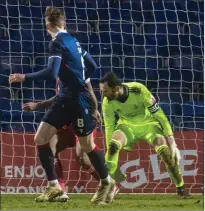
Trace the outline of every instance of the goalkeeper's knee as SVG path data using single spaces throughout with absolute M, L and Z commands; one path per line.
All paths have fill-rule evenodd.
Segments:
M 122 131 L 119 129 L 118 129 L 113 133 L 112 138 L 112 140 L 114 140 L 120 143 L 122 147 L 126 145 L 127 141 L 127 138 L 123 131 Z

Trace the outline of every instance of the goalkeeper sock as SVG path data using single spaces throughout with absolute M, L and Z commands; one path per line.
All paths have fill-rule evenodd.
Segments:
M 45 171 L 48 181 L 53 181 L 57 180 L 57 176 L 55 171 L 54 162 L 54 157 L 49 145 L 50 144 L 44 144 L 46 145 L 41 145 L 37 146 L 39 158 L 42 166 Z
M 63 178 L 63 171 L 61 162 L 57 154 L 56 155 L 54 161 L 55 170 L 56 172 L 59 184 L 61 187 L 61 188 L 65 193 L 65 184 Z
M 87 153 L 88 157 L 89 157 L 92 164 L 96 171 L 98 172 L 100 179 L 104 180 L 104 179 L 108 178 L 108 172 L 107 167 L 106 165 L 103 151 L 101 151 L 97 145 L 96 145 L 94 149 L 91 152 Z
M 174 158 L 171 157 L 170 151 L 168 146 L 166 145 L 162 145 L 160 146 L 155 148 L 156 151 L 159 156 L 160 156 L 164 163 L 167 170 L 168 171 L 171 178 L 174 183 L 175 183 L 176 187 L 182 187 L 184 184 L 183 177 L 182 177 L 180 169 L 176 162 Z
M 119 155 L 120 151 L 122 148 L 122 144 L 118 141 L 114 139 L 112 139 L 110 144 L 109 145 L 108 151 L 106 159 L 107 164 L 109 171 L 110 174 L 113 175 L 114 175 L 117 169 L 118 165 Z

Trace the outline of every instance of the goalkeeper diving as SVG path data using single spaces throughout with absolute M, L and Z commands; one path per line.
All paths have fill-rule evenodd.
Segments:
M 157 103 L 155 99 L 148 89 L 143 84 L 135 82 L 123 83 L 120 80 L 114 73 L 110 72 L 105 75 L 100 81 L 100 89 L 103 96 L 102 110 L 105 127 L 106 146 L 107 150 L 106 156 L 106 160 L 110 175 L 115 179 L 121 171 L 118 168 L 119 153 L 123 149 L 131 152 L 133 145 L 138 144 L 140 140 L 144 140 L 153 147 L 158 155 L 162 160 L 172 180 L 176 186 L 178 195 L 182 198 L 186 198 L 190 196 L 185 190 L 183 178 L 180 171 L 179 164 L 181 157 L 174 138 L 172 129 L 169 122 L 164 113 Z M 115 114 L 117 114 L 119 118 L 117 125 L 115 122 Z

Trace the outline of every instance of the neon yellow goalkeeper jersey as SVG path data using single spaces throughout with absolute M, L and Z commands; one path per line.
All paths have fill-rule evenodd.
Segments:
M 152 94 L 150 92 L 143 84 L 135 82 L 131 82 L 122 84 L 128 87 L 128 97 L 124 103 L 117 100 L 113 100 L 109 101 L 106 96 L 104 97 L 102 105 L 103 114 L 105 127 L 106 142 L 109 142 L 115 129 L 115 113 L 117 113 L 119 117 L 118 124 L 132 124 L 138 125 L 143 124 L 146 128 L 146 123 L 153 121 L 153 118 L 157 120 L 161 125 L 163 129 L 165 136 L 168 136 L 173 134 L 171 127 L 163 111 L 161 110 Z

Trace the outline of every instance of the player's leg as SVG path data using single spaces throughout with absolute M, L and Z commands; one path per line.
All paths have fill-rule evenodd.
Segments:
M 114 178 L 116 178 L 116 176 L 119 176 L 118 172 L 115 172 L 118 170 L 118 166 L 119 154 L 122 148 L 126 145 L 127 139 L 126 135 L 122 130 L 118 129 L 116 130 L 115 130 L 110 141 L 107 151 L 106 156 L 106 160 L 109 171 L 109 174 Z
M 107 166 L 105 165 L 105 161 L 104 154 L 96 144 L 94 143 L 92 131 L 93 131 L 96 125 L 96 124 L 92 115 L 93 110 L 92 99 L 89 93 L 87 91 L 86 93 L 82 93 L 77 100 L 75 105 L 76 112 L 73 116 L 73 126 L 75 131 L 78 136 L 81 147 L 81 148 L 88 156 L 93 166 L 98 173 L 101 180 L 101 183 L 97 192 L 95 195 L 96 196 L 94 200 L 92 200 L 92 202 L 97 204 L 101 204 L 105 203 L 107 196 L 110 191 L 115 185 L 115 184 L 114 180 L 110 177 L 108 173 Z
M 65 190 L 65 184 L 63 178 L 62 164 L 61 163 L 59 158 L 58 157 L 58 153 L 62 151 L 67 148 L 70 148 L 76 146 L 77 138 L 74 132 L 72 125 L 71 124 L 66 126 L 65 127 L 64 125 L 62 129 L 58 130 L 57 134 L 54 136 L 52 140 L 50 140 L 50 146 L 55 157 L 55 168 L 57 175 L 59 183 L 61 187 L 64 192 L 65 193 L 60 196 L 56 197 L 51 201 L 54 202 L 64 202 L 68 200 L 69 198 L 66 193 Z
M 107 150 L 106 156 L 106 160 L 107 166 L 109 170 L 109 173 L 113 179 L 114 178 L 117 182 L 121 182 L 125 180 L 126 180 L 126 174 L 123 174 L 119 168 L 118 163 L 119 158 L 119 154 L 122 148 L 126 145 L 127 141 L 126 142 L 127 138 L 126 135 L 122 130 L 118 129 L 119 130 L 114 131 L 113 135 Z M 119 191 L 119 187 L 116 185 L 115 184 L 114 188 L 110 191 L 106 200 L 107 203 L 111 203 L 112 202 Z
M 67 123 L 67 111 L 68 113 L 66 106 L 62 107 L 62 103 L 63 103 L 60 99 L 56 99 L 56 100 L 49 109 L 43 118 L 43 119 L 39 126 L 36 134 L 34 138 L 34 140 L 37 146 L 39 157 L 41 164 L 45 171 L 48 181 L 48 186 L 44 194 L 44 197 L 36 198 L 36 201 L 40 202 L 46 200 L 46 201 L 50 200 L 55 197 L 61 195 L 63 192 L 58 182 L 57 176 L 55 171 L 54 162 L 54 157 L 49 144 L 49 140 L 56 134 L 57 130 L 61 128 L 63 125 Z
M 98 189 L 96 193 L 92 199 L 91 200 L 92 203 L 97 204 L 104 204 L 110 191 L 114 188 L 115 184 L 115 181 L 109 176 L 107 167 L 106 165 L 103 151 L 101 151 L 99 147 L 93 142 L 93 137 L 92 133 L 87 136 L 79 137 L 79 141 L 82 149 L 88 156 L 91 162 L 95 169 L 98 173 L 100 178 L 100 184 Z
M 58 156 L 57 150 L 56 148 L 58 141 L 57 135 L 54 135 L 50 140 L 49 142 L 50 146 L 51 149 L 54 157 L 54 164 L 55 170 L 58 180 L 59 184 L 64 192 L 65 192 L 65 186 L 63 178 L 63 174 L 62 165 L 60 160 Z
M 86 153 L 82 151 L 80 145 L 79 141 L 77 141 L 76 145 L 76 149 L 77 159 L 80 164 L 82 167 L 84 169 L 90 172 L 91 175 L 98 181 L 100 181 L 100 179 L 99 175 L 94 168 L 91 163 L 89 158 Z M 112 190 L 108 195 L 106 201 L 108 203 L 112 202 L 114 198 L 117 194 L 119 191 L 119 189 L 117 185 L 115 185 Z M 95 141 L 96 138 L 96 128 L 93 132 L 93 137 Z M 93 200 L 92 198 L 91 202 Z
M 92 165 L 89 158 L 87 154 L 81 150 L 81 147 L 79 141 L 77 141 L 76 145 L 76 149 L 77 161 L 83 169 L 87 171 L 98 181 L 100 181 L 100 178 L 98 174 Z
M 78 139 L 74 132 L 72 125 L 71 124 L 66 126 L 63 126 L 63 128 L 59 130 L 55 136 L 54 135 L 52 140 L 50 140 L 50 146 L 55 157 L 55 168 L 57 175 L 59 183 L 61 187 L 64 192 L 62 195 L 57 197 L 52 200 L 54 202 L 64 202 L 68 200 L 69 198 L 66 193 L 65 190 L 65 184 L 63 178 L 62 164 L 61 163 L 59 158 L 58 157 L 58 153 L 62 151 L 67 148 L 70 148 L 76 146 L 76 141 L 77 143 Z
M 175 184 L 177 188 L 178 194 L 184 197 L 189 195 L 184 191 L 184 183 L 182 175 L 179 166 L 176 161 L 176 158 L 172 158 L 170 150 L 163 133 L 163 131 L 161 127 L 158 122 L 154 121 L 152 121 L 154 122 L 145 126 L 147 127 L 141 127 L 135 128 L 139 130 L 137 131 L 142 131 L 141 137 L 154 147 L 155 150 L 164 163 L 167 170 L 170 176 L 170 177 Z
M 55 169 L 59 184 L 63 192 L 62 195 L 56 197 L 50 200 L 52 202 L 66 202 L 69 198 L 66 193 L 65 187 L 65 183 L 63 177 L 63 170 L 61 162 L 59 158 L 58 153 L 63 150 L 67 148 L 67 146 L 64 147 L 63 145 L 60 150 L 59 152 L 59 150 L 58 146 L 57 148 L 59 142 L 58 137 L 57 135 L 54 135 L 49 142 L 50 146 L 51 149 L 54 156 L 54 163 Z M 59 134 L 59 130 L 58 133 L 56 134 Z M 68 139 L 69 141 L 69 138 Z
M 65 194 L 65 186 L 63 178 L 62 165 L 59 158 L 58 159 L 58 154 L 56 152 L 56 146 L 58 142 L 57 136 L 55 135 L 50 139 L 49 144 L 49 145 L 54 157 L 54 166 L 58 181 L 61 188 L 63 192 L 61 195 L 50 199 L 47 197 L 46 192 L 45 192 L 38 197 L 36 199 L 37 202 L 43 202 L 48 201 L 48 200 L 52 202 L 54 201 L 58 201 L 63 202 L 67 201 L 69 197 Z
M 167 170 L 170 176 L 170 177 L 175 184 L 177 189 L 178 194 L 180 197 L 185 198 L 189 196 L 189 194 L 185 191 L 184 186 L 184 182 L 183 177 L 180 170 L 179 166 L 176 161 L 176 158 L 172 158 L 169 147 L 168 146 L 165 138 L 163 137 L 158 137 L 154 140 L 153 145 L 153 146 L 155 150 L 164 163 Z
M 132 150 L 132 146 L 136 138 L 133 133 L 131 125 L 122 124 L 118 124 L 112 136 L 112 138 L 113 139 L 109 140 L 109 144 L 106 155 L 106 160 L 108 167 L 110 175 L 117 181 L 120 182 L 124 181 L 126 179 L 126 175 L 122 173 L 121 172 L 118 166 L 119 154 L 122 148 L 123 148 L 128 151 L 130 151 Z
M 54 161 L 55 169 L 57 176 L 59 184 L 60 185 L 62 190 L 64 191 L 62 192 L 66 192 L 65 188 L 65 184 L 63 178 L 63 171 L 61 162 L 59 158 L 58 154 L 56 154 L 55 157 Z
M 66 149 L 67 148 L 74 147 L 76 144 L 76 137 L 72 126 L 71 124 L 67 126 L 66 125 L 58 131 L 56 135 L 54 136 L 56 137 L 54 141 L 50 142 L 50 146 L 55 156 L 55 168 L 57 175 L 59 183 L 61 187 L 65 194 L 65 184 L 63 178 L 63 174 L 62 165 L 59 158 L 58 157 L 58 153 Z
M 76 137 L 77 141 L 76 139 L 76 151 L 77 161 L 81 166 L 84 170 L 89 171 L 89 172 L 97 181 L 101 181 L 100 180 L 99 174 L 96 171 L 92 165 L 88 156 L 85 152 L 82 151 L 78 138 Z M 96 136 L 96 128 L 93 132 L 93 138 L 95 142 Z
M 42 166 L 45 171 L 48 181 L 48 186 L 43 194 L 36 198 L 36 202 L 40 202 L 47 201 L 57 196 L 62 194 L 62 191 L 57 179 L 57 176 L 55 171 L 54 162 L 54 157 L 52 152 L 50 148 L 49 141 L 51 138 L 56 132 L 56 128 L 49 124 L 45 122 L 41 122 L 41 123 L 34 138 L 34 140 L 37 146 L 38 151 L 38 155 Z

